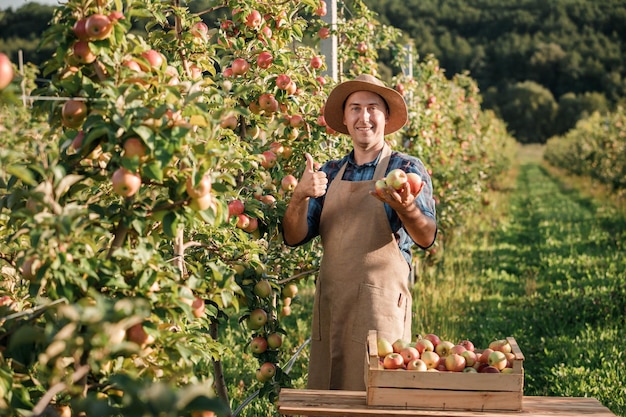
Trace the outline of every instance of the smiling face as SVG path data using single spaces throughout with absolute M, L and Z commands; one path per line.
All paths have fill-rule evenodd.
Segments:
M 365 151 L 382 147 L 384 140 L 384 134 L 385 128 L 388 118 L 388 111 L 386 103 L 378 94 L 367 91 L 358 91 L 351 94 L 347 99 L 344 106 L 344 116 L 343 121 L 347 128 L 352 138 L 355 148 L 360 148 Z

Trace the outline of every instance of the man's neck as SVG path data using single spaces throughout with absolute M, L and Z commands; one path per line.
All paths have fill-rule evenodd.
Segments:
M 354 160 L 357 165 L 362 165 L 372 161 L 376 159 L 382 150 L 385 145 L 384 141 L 379 144 L 370 148 L 365 149 L 357 147 L 354 147 Z

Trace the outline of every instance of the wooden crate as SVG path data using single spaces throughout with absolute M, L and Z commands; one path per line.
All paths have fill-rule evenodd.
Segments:
M 507 337 L 515 357 L 513 364 L 513 373 L 475 373 L 453 372 L 422 372 L 402 370 L 388 370 L 383 368 L 379 361 L 377 346 L 377 332 L 372 330 L 368 336 L 368 350 L 366 354 L 366 402 L 368 406 L 394 406 L 409 409 L 492 411 L 521 411 L 523 396 L 523 363 L 524 357 L 514 338 Z

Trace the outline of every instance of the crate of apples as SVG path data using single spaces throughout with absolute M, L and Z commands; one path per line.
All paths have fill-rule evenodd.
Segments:
M 523 388 L 523 366 L 524 356 L 514 338 L 510 337 L 492 341 L 485 349 L 477 349 L 470 340 L 454 342 L 443 340 L 433 333 L 420 337 L 413 341 L 396 340 L 390 341 L 378 336 L 376 331 L 372 330 L 368 334 L 367 347 L 366 379 L 367 405 L 398 406 L 419 409 L 487 411 L 518 411 L 522 410 Z

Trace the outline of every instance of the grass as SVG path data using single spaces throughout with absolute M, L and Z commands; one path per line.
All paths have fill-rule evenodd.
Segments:
M 626 329 L 626 218 L 623 208 L 610 193 L 603 193 L 595 186 L 591 193 L 588 184 L 579 178 L 568 177 L 542 164 L 542 147 L 520 147 L 518 164 L 488 197 L 489 204 L 467 220 L 465 227 L 446 237 L 445 257 L 435 266 L 420 265 L 420 273 L 413 288 L 414 304 L 414 329 L 416 333 L 436 333 L 450 340 L 471 339 L 479 347 L 485 347 L 491 340 L 514 335 L 525 355 L 525 395 L 572 396 L 593 396 L 618 415 L 626 416 L 626 380 L 624 342 Z M 312 300 L 312 280 L 305 284 L 297 307 L 286 323 L 289 332 L 286 349 L 291 353 L 308 337 Z M 238 404 L 255 389 L 252 375 L 257 365 L 251 357 L 238 353 L 227 362 L 227 370 L 255 368 L 236 374 L 231 389 L 233 404 Z M 292 370 L 293 385 L 298 388 L 305 387 L 307 352 L 305 348 Z M 253 401 L 241 414 L 247 416 L 270 415 L 271 405 L 265 399 Z

